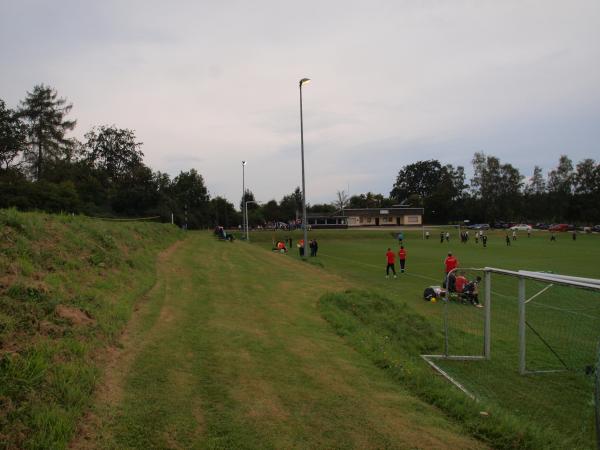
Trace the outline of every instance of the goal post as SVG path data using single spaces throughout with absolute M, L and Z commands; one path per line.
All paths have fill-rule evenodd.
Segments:
M 470 310 L 460 296 L 447 290 L 443 304 L 443 332 L 444 338 L 443 353 L 438 355 L 422 355 L 428 362 L 435 359 L 458 360 L 488 360 L 492 358 L 494 337 L 492 331 L 494 323 L 502 327 L 502 334 L 510 333 L 511 324 L 515 325 L 513 337 L 508 339 L 517 356 L 518 371 L 521 375 L 548 373 L 571 370 L 584 371 L 593 366 L 593 361 L 588 361 L 591 349 L 585 344 L 586 332 L 591 340 L 600 338 L 600 280 L 596 279 L 524 270 L 517 271 L 491 267 L 477 268 L 456 268 L 449 275 L 465 274 L 473 280 L 478 273 L 481 277 L 480 300 L 484 307 L 477 311 Z M 463 342 L 468 339 L 475 341 L 468 345 Z M 500 317 L 493 318 L 493 311 Z

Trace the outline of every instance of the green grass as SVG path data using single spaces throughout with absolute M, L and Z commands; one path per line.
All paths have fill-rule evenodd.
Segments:
M 161 267 L 157 284 L 148 297 L 116 363 L 120 375 L 111 381 L 111 393 L 100 398 L 94 410 L 101 423 L 89 439 L 93 447 L 114 448 L 408 448 L 416 446 L 427 448 L 483 448 L 483 444 L 461 433 L 460 427 L 431 406 L 419 400 L 370 362 L 368 358 L 348 347 L 319 315 L 318 300 L 325 291 L 337 292 L 351 284 L 326 273 L 319 267 L 301 264 L 282 255 L 266 252 L 242 242 L 219 242 L 207 233 L 195 233 Z
M 492 283 L 492 360 L 483 362 L 456 362 L 444 361 L 439 364 L 458 379 L 486 405 L 514 418 L 514 423 L 530 425 L 534 429 L 544 428 L 548 434 L 560 436 L 556 447 L 594 447 L 592 389 L 592 379 L 584 374 L 585 366 L 595 362 L 596 348 L 600 333 L 600 295 L 554 287 L 528 305 L 528 321 L 573 370 L 565 373 L 523 376 L 518 374 L 517 293 L 516 280 L 494 276 Z M 420 232 L 405 232 L 405 246 L 408 252 L 407 273 L 394 280 L 384 278 L 385 262 L 384 255 L 387 247 L 397 248 L 397 243 L 389 231 L 322 231 L 310 232 L 318 239 L 320 250 L 317 259 L 325 271 L 336 273 L 360 285 L 374 295 L 382 295 L 400 304 L 404 302 L 425 317 L 437 332 L 436 343 L 440 353 L 443 304 L 422 302 L 422 289 L 431 284 L 441 284 L 443 276 L 443 261 L 448 250 L 452 250 L 464 268 L 490 266 L 511 269 L 540 270 L 596 278 L 600 278 L 600 270 L 596 262 L 600 247 L 600 235 L 580 235 L 575 243 L 568 235 L 559 235 L 556 243 L 550 243 L 548 233 L 535 231 L 530 239 L 523 235 L 509 247 L 505 246 L 504 233 L 492 232 L 486 249 L 472 241 L 465 245 L 455 239 L 441 245 L 438 239 L 422 240 Z M 482 354 L 483 310 L 452 303 L 450 307 L 450 347 L 454 354 Z M 528 368 L 557 369 L 562 365 L 537 336 L 528 330 Z M 252 234 L 251 241 L 270 248 L 273 232 L 257 233 Z M 539 291 L 544 285 L 529 282 L 527 286 L 529 295 Z M 416 356 L 421 350 L 408 344 L 403 352 Z M 285 238 L 289 233 L 279 232 L 274 238 Z M 376 330 L 385 328 L 383 322 L 377 322 Z M 356 346 L 356 336 L 346 337 Z M 300 238 L 300 232 L 293 232 L 294 241 Z M 430 401 L 444 401 L 434 395 Z M 292 251 L 290 256 L 297 258 L 297 251 Z M 454 415 L 453 407 L 444 409 Z M 367 349 L 372 358 L 378 359 Z
M 81 414 L 91 404 L 92 394 L 102 371 L 93 358 L 96 350 L 116 341 L 125 323 L 129 320 L 135 301 L 154 284 L 156 254 L 182 236 L 176 228 L 157 224 L 135 223 L 113 224 L 79 217 L 18 212 L 14 210 L 0 210 L 0 361 L 0 448 L 30 448 L 34 449 L 65 448 L 72 437 Z M 80 312 L 92 320 L 79 326 L 56 312 L 59 305 Z

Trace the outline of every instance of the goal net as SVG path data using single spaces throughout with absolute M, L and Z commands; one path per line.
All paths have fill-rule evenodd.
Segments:
M 600 338 L 600 280 L 528 271 L 513 271 L 488 267 L 456 270 L 454 275 L 463 274 L 469 281 L 480 277 L 479 298 L 482 308 L 474 307 L 464 295 L 449 292 L 443 303 L 443 319 L 444 351 L 438 355 L 423 355 L 425 360 L 469 396 L 484 401 L 491 401 L 546 426 L 550 426 L 572 437 L 574 446 L 587 446 L 595 440 L 593 395 L 597 358 L 597 345 Z

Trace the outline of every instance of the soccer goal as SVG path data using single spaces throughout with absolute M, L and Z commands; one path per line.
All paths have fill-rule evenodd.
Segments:
M 572 448 L 589 446 L 600 429 L 596 427 L 595 413 L 600 414 L 598 407 L 594 407 L 594 385 L 598 375 L 598 343 L 600 339 L 600 280 L 524 270 L 516 271 L 487 267 L 455 270 L 471 280 L 480 277 L 479 298 L 482 308 L 474 307 L 464 296 L 449 294 L 442 300 L 443 349 L 439 354 L 421 355 L 431 366 L 467 395 L 476 400 L 496 404 L 529 421 L 558 430 L 570 440 Z
M 490 267 L 457 269 L 451 274 L 473 280 L 479 278 L 479 301 L 483 307 L 475 309 L 466 296 L 445 291 L 443 318 L 444 353 L 436 355 L 422 355 L 426 361 L 461 389 L 467 391 L 461 383 L 451 377 L 433 361 L 442 359 L 464 361 L 494 359 L 494 354 L 506 365 L 512 365 L 521 375 L 566 371 L 592 374 L 596 359 L 596 344 L 600 338 L 600 280 L 524 270 L 514 271 Z

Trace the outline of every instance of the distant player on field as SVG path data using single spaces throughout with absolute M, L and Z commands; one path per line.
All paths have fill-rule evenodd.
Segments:
M 403 246 L 400 246 L 400 249 L 398 253 L 400 265 L 400 269 L 401 273 L 404 273 L 405 269 L 406 255 L 407 257 L 406 251 Z
M 386 257 L 387 261 L 386 272 L 386 278 L 389 278 L 389 273 L 390 269 L 392 270 L 394 278 L 397 278 L 395 268 L 395 255 L 393 251 L 391 251 L 391 247 L 387 249 Z

